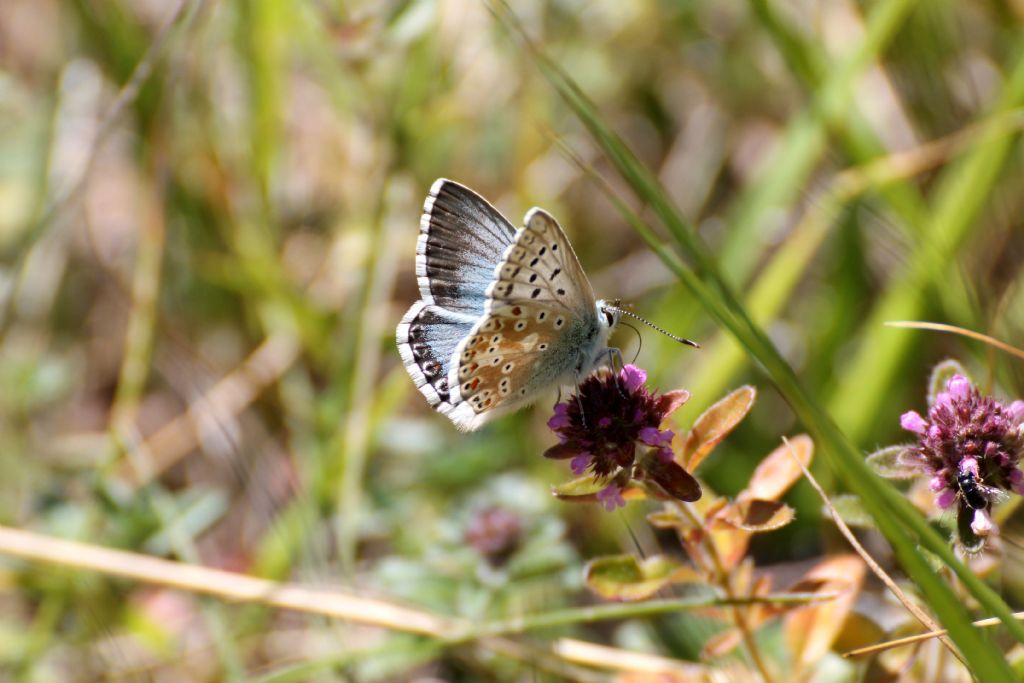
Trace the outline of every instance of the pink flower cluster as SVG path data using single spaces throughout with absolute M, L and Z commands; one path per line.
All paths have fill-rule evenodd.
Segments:
M 903 452 L 901 461 L 930 476 L 930 487 L 940 508 L 948 508 L 959 501 L 960 506 L 974 510 L 971 529 L 980 536 L 987 535 L 993 528 L 990 513 L 992 504 L 1002 490 L 1024 495 L 1024 475 L 1019 466 L 1024 447 L 1024 401 L 1018 400 L 1006 405 L 989 396 L 982 395 L 968 379 L 958 374 L 948 380 L 945 391 L 938 394 L 925 417 L 912 410 L 901 415 L 901 427 L 917 436 L 917 443 Z

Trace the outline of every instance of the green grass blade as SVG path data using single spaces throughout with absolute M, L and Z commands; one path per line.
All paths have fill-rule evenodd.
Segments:
M 733 282 L 744 283 L 755 265 L 754 259 L 759 250 L 749 248 L 751 244 L 759 241 L 765 218 L 775 208 L 787 205 L 807 183 L 811 172 L 826 150 L 828 127 L 831 121 L 838 119 L 850 106 L 855 93 L 854 82 L 891 40 L 915 4 L 912 0 L 888 0 L 876 3 L 866 20 L 863 41 L 838 64 L 831 68 L 828 78 L 821 83 L 819 95 L 807 110 L 793 119 L 783 136 L 777 152 L 765 165 L 766 171 L 752 188 L 743 195 L 729 220 L 730 233 L 721 253 L 722 270 Z M 813 60 L 800 58 L 809 64 Z
M 846 370 L 831 402 L 831 413 L 854 441 L 860 441 L 877 418 L 878 402 L 862 401 L 859 397 L 884 395 L 889 391 L 900 366 L 909 357 L 914 332 L 896 332 L 883 326 L 886 321 L 916 319 L 923 315 L 928 287 L 940 289 L 944 286 L 957 252 L 991 194 L 1000 171 L 1016 138 L 999 134 L 998 130 L 1006 112 L 1024 105 L 1024 51 L 1020 51 L 998 101 L 989 118 L 992 133 L 981 136 L 969 152 L 943 174 L 936 192 L 937 197 L 929 224 L 905 271 L 891 282 L 868 318 L 864 338 L 858 353 Z

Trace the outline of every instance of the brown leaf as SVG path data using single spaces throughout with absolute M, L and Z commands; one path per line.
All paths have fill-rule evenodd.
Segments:
M 749 607 L 747 619 L 749 625 L 752 629 L 756 629 L 770 619 L 775 616 L 768 605 L 760 604 Z M 753 596 L 766 596 L 771 590 L 772 582 L 771 575 L 766 574 L 757 578 L 749 594 Z
M 667 493 L 676 499 L 686 502 L 692 502 L 701 498 L 702 493 L 700 485 L 695 478 L 674 461 L 663 461 L 656 455 L 643 460 L 639 468 L 645 478 L 654 482 Z
M 886 634 L 885 630 L 877 623 L 868 616 L 857 612 L 851 612 L 845 622 L 842 629 L 836 638 L 833 645 L 834 649 L 840 652 L 844 652 L 868 646 L 883 640 Z
M 783 503 L 773 500 L 748 499 L 735 502 L 728 511 L 720 517 L 723 521 L 741 529 L 751 532 L 762 532 L 774 530 L 783 527 L 792 521 L 795 515 L 794 510 Z
M 580 452 L 578 447 L 574 445 L 565 443 L 567 444 L 558 444 L 549 448 L 543 453 L 543 457 L 551 459 L 569 459 L 579 455 Z
M 744 492 L 740 493 L 740 498 L 755 498 L 771 501 L 777 500 L 803 475 L 799 462 L 808 467 L 813 457 L 814 443 L 809 436 L 802 434 L 789 439 L 782 444 L 760 462 Z
M 814 592 L 839 593 L 831 600 L 793 610 L 784 617 L 784 636 L 794 661 L 796 675 L 820 661 L 829 651 L 843 628 L 855 601 L 866 571 L 863 561 L 857 555 L 847 554 L 828 559 L 812 569 L 801 584 L 808 585 L 805 581 L 816 582 L 817 587 Z
M 658 412 L 667 417 L 688 401 L 691 395 L 689 391 L 683 390 L 674 390 L 661 395 L 658 399 L 657 406 Z
M 721 657 L 729 653 L 737 647 L 742 642 L 742 634 L 737 628 L 731 628 L 714 635 L 707 640 L 702 650 L 701 660 L 707 660 Z
M 725 438 L 738 424 L 750 410 L 756 397 L 756 390 L 750 386 L 744 386 L 735 390 L 706 410 L 694 423 L 684 441 L 679 459 L 688 471 L 693 472 L 721 440 Z
M 737 595 L 748 595 L 754 580 L 754 561 L 750 558 L 745 558 L 735 569 L 732 573 L 731 582 L 733 590 Z
M 634 502 L 647 499 L 648 495 L 647 491 L 642 487 L 632 482 L 622 487 L 621 492 L 622 498 L 628 502 Z
M 677 511 L 673 508 L 667 506 L 660 511 L 649 513 L 646 518 L 650 524 L 656 528 L 666 529 L 673 528 L 681 528 L 691 526 L 690 522 Z
M 735 527 L 723 525 L 722 527 L 709 530 L 710 537 L 720 557 L 724 569 L 729 572 L 745 557 L 751 536 L 749 531 Z
M 710 495 L 705 495 L 693 506 L 702 517 L 708 525 L 731 504 L 727 498 Z

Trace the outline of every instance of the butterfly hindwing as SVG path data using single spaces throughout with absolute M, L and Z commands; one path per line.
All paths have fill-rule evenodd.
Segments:
M 475 318 L 447 310 L 420 300 L 408 310 L 396 329 L 396 340 L 402 360 L 417 387 L 426 398 L 431 406 L 443 413 L 447 413 L 451 407 L 448 382 L 449 372 L 456 347 L 469 333 L 476 322 Z
M 486 298 L 485 291 L 494 279 L 494 268 L 514 239 L 516 229 L 484 198 L 462 185 L 446 179 L 440 179 L 433 184 L 425 203 L 421 221 L 416 260 L 419 289 L 423 300 L 449 310 L 478 316 L 483 313 Z

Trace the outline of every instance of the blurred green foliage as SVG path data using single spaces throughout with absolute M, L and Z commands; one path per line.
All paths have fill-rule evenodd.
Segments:
M 275 578 L 330 584 L 483 622 L 593 601 L 582 589 L 582 562 L 600 554 L 679 552 L 674 539 L 647 526 L 643 502 L 611 516 L 548 497 L 565 469 L 539 456 L 554 440 L 544 425 L 552 398 L 467 436 L 430 411 L 406 376 L 394 347 L 393 326 L 417 294 L 412 260 L 422 199 L 435 177 L 456 178 L 491 199 L 514 223 L 533 205 L 544 206 L 563 222 L 599 296 L 621 297 L 662 327 L 703 342 L 696 353 L 644 329 L 638 360 L 661 390 L 685 387 L 694 395 L 679 417 L 685 425 L 730 388 L 749 382 L 761 391 L 757 407 L 698 474 L 718 492 L 737 494 L 779 438 L 805 429 L 770 383 L 618 215 L 608 193 L 563 152 L 562 145 L 598 172 L 643 218 L 649 215 L 522 46 L 481 3 L 450 0 L 352 3 L 208 0 L 3 0 L 0 14 L 0 524 Z M 1000 396 L 1024 394 L 1024 363 L 949 335 L 883 327 L 890 318 L 938 319 L 1024 345 L 1021 108 L 1024 103 L 1024 10 L 1017 2 L 865 2 L 531 0 L 512 7 L 531 37 L 574 79 L 710 246 L 728 279 L 807 388 L 865 452 L 901 440 L 899 413 L 920 406 L 931 366 L 953 355 Z M 295 665 L 291 680 L 404 680 L 416 672 L 453 680 L 586 679 L 587 672 L 484 648 L 439 648 L 416 638 L 380 633 L 0 558 L 0 680 L 258 680 Z M 844 548 L 811 489 L 800 483 L 785 500 L 798 511 L 795 523 L 752 543 L 760 568 L 785 577 Z M 716 627 L 688 614 L 538 632 L 545 646 L 563 635 L 694 659 Z M 465 541 L 466 526 L 493 505 L 518 515 L 521 539 L 497 567 Z M 832 494 L 850 489 L 819 458 L 814 469 Z M 1009 604 L 1021 601 L 1017 564 L 1002 569 Z M 836 663 L 834 680 L 857 680 L 863 665 Z M 612 340 L 631 358 L 637 336 L 621 329 Z M 769 630 L 765 648 L 784 663 L 779 633 Z

